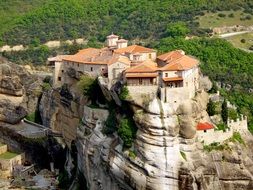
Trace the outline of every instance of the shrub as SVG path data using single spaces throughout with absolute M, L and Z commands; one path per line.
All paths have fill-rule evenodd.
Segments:
M 175 22 L 177 23 L 172 23 L 167 26 L 167 28 L 166 32 L 168 36 L 175 37 L 185 37 L 189 32 L 190 31 L 188 27 L 187 27 L 185 23 L 181 22 Z
M 180 152 L 181 156 L 183 157 L 186 162 L 187 160 L 187 158 L 185 152 L 181 151 Z
M 232 13 L 228 15 L 228 17 L 233 18 L 234 18 L 234 14 Z
M 116 125 L 117 127 L 116 113 L 114 109 L 112 110 L 111 110 L 107 119 L 105 123 L 105 127 L 104 127 L 102 132 L 107 135 L 112 134 L 117 130 L 117 129 Z
M 222 123 L 220 123 L 220 125 L 219 123 L 215 129 L 216 130 L 221 130 L 225 132 L 226 129 L 228 129 L 228 126 L 226 124 Z
M 32 113 L 27 115 L 26 118 L 26 119 L 30 121 L 35 122 L 35 112 Z
M 248 15 L 244 18 L 247 20 L 251 20 L 252 17 L 249 15 Z
M 241 39 L 241 43 L 246 43 L 246 40 L 245 39 Z
M 222 13 L 219 13 L 218 16 L 221 17 L 226 17 L 226 15 Z
M 128 86 L 124 86 L 121 90 L 121 92 L 119 96 L 120 99 L 123 100 L 131 99 L 131 96 L 129 95 L 129 91 L 127 87 Z
M 47 91 L 51 89 L 51 85 L 48 83 L 44 82 L 42 85 L 42 87 L 43 91 Z
M 134 159 L 136 158 L 136 153 L 134 151 L 130 150 L 129 151 L 129 155 L 128 153 L 129 157 L 130 157 Z
M 238 115 L 236 110 L 232 109 L 228 109 L 228 118 L 231 119 L 236 120 Z
M 88 96 L 92 96 L 92 90 L 95 80 L 95 79 L 87 75 L 85 75 L 81 76 L 81 77 L 77 84 L 78 88 L 82 91 L 84 95 L 90 97 Z
M 246 145 L 243 139 L 242 138 L 240 133 L 238 132 L 234 132 L 233 135 L 229 140 L 232 142 L 237 142 L 241 144 Z
M 208 152 L 210 152 L 214 150 L 219 151 L 226 150 L 230 150 L 230 148 L 227 143 L 223 144 L 217 143 L 219 142 L 216 142 L 212 143 L 208 145 L 204 145 L 204 150 Z
M 252 50 L 253 52 L 253 45 L 249 47 L 249 50 Z
M 120 137 L 124 142 L 124 147 L 129 148 L 132 146 L 133 141 L 134 141 L 137 130 L 137 127 L 136 127 L 134 122 L 133 119 L 129 118 L 125 118 L 120 121 L 120 126 L 118 130 L 118 133 Z

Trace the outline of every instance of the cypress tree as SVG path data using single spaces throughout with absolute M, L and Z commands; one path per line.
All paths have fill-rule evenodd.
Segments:
M 225 98 L 222 104 L 221 116 L 224 123 L 227 123 L 228 118 L 228 114 L 227 101 Z

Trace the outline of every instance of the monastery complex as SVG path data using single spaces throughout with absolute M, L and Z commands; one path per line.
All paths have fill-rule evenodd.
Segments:
M 183 101 L 194 98 L 196 93 L 199 89 L 200 72 L 199 67 L 200 62 L 195 58 L 186 54 L 181 50 L 175 50 L 158 56 L 156 50 L 137 45 L 132 45 L 128 46 L 128 41 L 124 39 L 119 39 L 119 36 L 112 34 L 107 37 L 106 47 L 100 49 L 92 48 L 86 48 L 73 55 L 61 55 L 52 58 L 48 58 L 49 63 L 55 67 L 53 81 L 54 87 L 59 87 L 66 83 L 70 84 L 72 80 L 68 76 L 69 70 L 73 70 L 81 75 L 85 74 L 94 77 L 102 77 L 108 89 L 110 89 L 118 82 L 127 87 L 131 95 L 138 94 L 154 95 L 159 97 L 163 103 L 176 108 Z M 196 127 L 198 134 L 198 140 L 208 144 L 215 142 L 221 142 L 232 136 L 233 132 L 242 132 L 247 131 L 247 118 L 242 116 L 240 120 L 235 121 L 229 120 L 228 123 L 230 130 L 224 131 L 216 131 L 214 125 L 209 121 L 200 121 Z
M 67 69 L 74 69 L 81 74 L 87 74 L 94 77 L 101 76 L 105 79 L 109 88 L 119 81 L 128 86 L 129 88 L 134 87 L 135 91 L 138 87 L 140 91 L 147 89 L 150 92 L 158 93 L 162 101 L 170 103 L 176 103 L 183 99 L 193 98 L 199 87 L 199 61 L 191 56 L 185 55 L 185 52 L 181 50 L 176 50 L 157 56 L 156 50 L 137 45 L 132 45 L 128 46 L 128 41 L 124 39 L 119 39 L 119 36 L 112 34 L 107 37 L 106 47 L 100 49 L 92 48 L 83 49 L 74 55 L 63 55 L 48 59 L 49 62 L 55 65 L 54 80 L 54 86 L 58 87 L 68 82 L 68 78 L 66 75 Z

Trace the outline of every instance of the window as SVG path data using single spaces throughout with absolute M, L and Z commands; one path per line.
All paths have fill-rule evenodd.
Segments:
M 61 77 L 58 77 L 58 81 L 61 81 Z
M 165 77 L 168 77 L 168 73 L 165 73 Z
M 149 59 L 152 59 L 152 54 L 149 54 Z
M 90 70 L 93 71 L 93 67 L 91 67 Z
M 62 70 L 62 73 L 64 73 L 64 70 Z
M 204 130 L 205 133 L 208 131 Z
M 142 79 L 140 77 L 139 82 L 139 84 L 142 84 Z
M 79 68 L 79 64 L 78 62 L 78 66 Z

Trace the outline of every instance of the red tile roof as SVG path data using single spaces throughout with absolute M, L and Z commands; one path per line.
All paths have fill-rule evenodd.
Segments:
M 117 49 L 113 52 L 121 54 L 124 53 L 148 53 L 157 52 L 153 49 L 147 48 L 142 46 L 137 45 L 133 45 L 123 48 Z
M 213 125 L 207 122 L 203 123 L 199 122 L 201 123 L 198 123 L 197 128 L 197 130 L 207 130 L 212 129 L 215 127 Z
M 176 60 L 182 57 L 183 55 L 184 57 L 184 52 L 181 50 L 174 50 L 176 51 L 172 51 L 161 55 L 156 58 L 160 60 L 161 60 L 168 63 L 168 62 Z
M 157 72 L 157 63 L 154 62 L 150 60 L 147 60 L 143 62 L 138 64 L 138 65 L 128 68 L 125 72 L 128 73 L 150 73 Z
M 192 68 L 198 65 L 199 63 L 199 61 L 198 60 L 186 55 L 184 55 L 178 59 L 176 59 L 172 61 L 171 61 L 161 68 L 160 70 L 165 71 L 172 71 L 187 70 Z
M 82 50 L 81 50 L 77 53 L 74 55 L 70 55 L 62 59 L 65 61 L 74 62 L 84 64 L 89 64 L 108 65 L 113 64 L 119 60 L 122 62 L 129 64 L 131 63 L 127 57 L 123 58 L 121 55 L 117 54 L 115 54 L 107 48 L 98 49 L 94 48 L 87 48 Z

